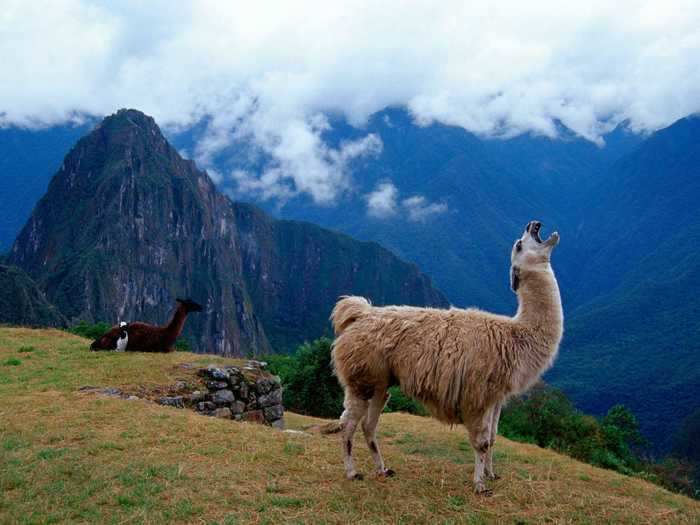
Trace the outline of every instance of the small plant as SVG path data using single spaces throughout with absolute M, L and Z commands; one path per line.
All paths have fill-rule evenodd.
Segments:
M 35 351 L 35 348 L 32 346 L 23 346 L 18 349 L 18 353 L 29 353 Z
M 10 358 L 3 362 L 4 367 L 5 366 L 17 366 L 21 365 L 21 360 L 20 360 L 16 358 Z
M 69 332 L 87 339 L 96 339 L 101 336 L 106 332 L 111 329 L 111 325 L 104 322 L 100 322 L 92 324 L 82 320 L 79 323 L 68 329 Z
M 175 350 L 181 352 L 192 352 L 190 343 L 187 339 L 181 338 L 176 341 L 176 342 L 174 346 Z

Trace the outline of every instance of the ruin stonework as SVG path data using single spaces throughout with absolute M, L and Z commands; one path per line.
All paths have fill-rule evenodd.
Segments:
M 181 408 L 189 407 L 204 415 L 270 425 L 276 428 L 284 428 L 284 408 L 282 404 L 282 389 L 280 379 L 264 370 L 265 363 L 250 360 L 247 364 L 240 366 L 221 366 L 211 365 L 197 370 L 197 375 L 200 381 L 200 388 L 181 395 L 162 397 L 158 400 L 159 404 Z

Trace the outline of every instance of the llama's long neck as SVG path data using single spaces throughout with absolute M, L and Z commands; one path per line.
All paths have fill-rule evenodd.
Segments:
M 551 267 L 548 263 L 540 268 L 525 272 L 521 271 L 520 284 L 518 291 L 518 310 L 515 319 L 525 327 L 544 345 L 548 346 L 551 352 L 556 352 L 563 333 L 563 312 L 559 288 Z
M 186 307 L 181 304 L 179 304 L 171 320 L 167 326 L 166 325 L 166 330 L 173 341 L 177 339 L 181 333 L 183 329 L 187 315 Z

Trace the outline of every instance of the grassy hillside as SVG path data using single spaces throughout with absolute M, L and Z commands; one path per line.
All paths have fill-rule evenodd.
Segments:
M 700 519 L 700 503 L 671 493 L 644 481 L 601 470 L 539 448 L 499 439 L 495 452 L 503 478 L 495 483 L 495 497 L 477 498 L 471 492 L 472 454 L 461 428 L 452 429 L 428 419 L 401 414 L 385 414 L 380 424 L 383 447 L 388 463 L 399 475 L 388 480 L 344 481 L 337 437 L 293 435 L 254 425 L 203 417 L 189 411 L 168 408 L 142 401 L 129 401 L 78 392 L 81 386 L 113 386 L 128 390 L 172 383 L 187 373 L 179 364 L 221 362 L 226 360 L 185 353 L 164 355 L 89 353 L 86 340 L 60 331 L 0 328 L 0 523 L 277 523 L 281 522 L 344 523 L 697 523 Z M 287 414 L 288 427 L 297 429 L 315 421 L 311 418 Z M 363 445 L 357 447 L 361 470 L 370 472 L 370 458 Z

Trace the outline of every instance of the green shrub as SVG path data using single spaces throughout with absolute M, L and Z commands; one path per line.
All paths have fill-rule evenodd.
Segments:
M 187 339 L 181 338 L 179 339 L 178 339 L 174 345 L 174 347 L 176 351 L 187 352 L 192 352 L 190 343 Z
M 634 450 L 642 451 L 647 443 L 640 433 L 636 419 L 626 407 L 619 405 L 612 407 L 604 418 L 598 420 L 577 410 L 563 392 L 540 384 L 526 396 L 512 400 L 504 410 L 501 418 L 499 430 L 501 434 L 511 439 L 533 443 L 543 447 L 551 448 L 588 463 L 628 474 L 641 471 L 642 463 Z
M 337 379 L 333 373 L 330 357 L 332 341 L 327 338 L 321 338 L 311 343 L 306 343 L 299 347 L 294 356 L 278 356 L 266 358 L 269 370 L 280 376 L 284 387 L 283 402 L 286 408 L 299 413 L 321 417 L 327 417 L 338 418 L 342 412 L 343 393 Z
M 406 395 L 398 386 L 388 388 L 391 396 L 384 410 L 386 412 L 406 412 L 427 417 L 428 413 L 421 403 Z
M 68 329 L 69 332 L 87 339 L 97 339 L 113 327 L 109 323 L 101 322 L 90 324 L 83 320 L 82 319 L 79 323 L 73 326 Z

